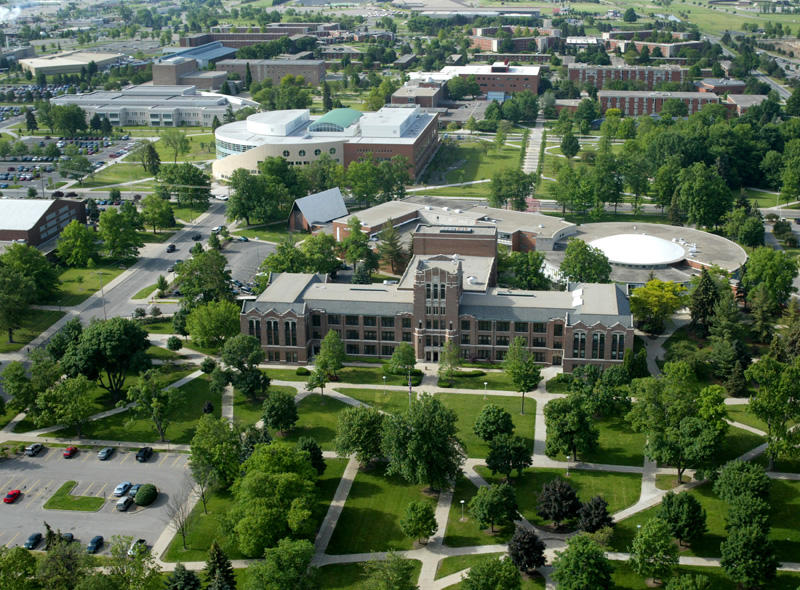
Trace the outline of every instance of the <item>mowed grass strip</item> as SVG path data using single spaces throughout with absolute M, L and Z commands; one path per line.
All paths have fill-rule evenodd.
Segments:
M 51 509 L 81 511 L 97 511 L 102 507 L 105 501 L 105 497 L 85 496 L 75 496 L 70 493 L 77 485 L 77 481 L 68 481 L 63 484 L 43 506 L 46 509 Z
M 298 405 L 299 419 L 294 428 L 286 434 L 285 441 L 296 442 L 302 437 L 309 437 L 317 441 L 323 450 L 333 450 L 333 441 L 335 437 L 339 413 L 346 409 L 348 405 L 331 397 L 317 394 L 313 394 L 304 398 Z
M 581 462 L 636 466 L 642 466 L 644 460 L 643 449 L 645 442 L 645 435 L 634 431 L 624 417 L 611 417 L 600 419 L 594 419 L 593 423 L 599 431 L 598 448 L 578 456 Z M 562 454 L 556 457 L 557 460 L 565 461 L 566 457 Z
M 317 587 L 321 590 L 373 590 L 374 586 L 369 583 L 364 573 L 363 563 L 351 563 L 349 564 L 333 564 L 322 567 L 318 570 Z M 421 562 L 418 560 L 412 560 L 414 568 L 411 579 L 417 581 L 421 568 Z
M 60 288 L 61 292 L 51 303 L 61 305 L 66 307 L 80 304 L 92 295 L 101 290 L 101 285 L 105 287 L 115 278 L 125 270 L 126 266 L 118 261 L 103 260 L 94 268 L 71 268 L 62 272 L 59 277 L 61 283 Z
M 453 547 L 463 547 L 477 545 L 485 545 L 503 543 L 507 543 L 513 533 L 514 525 L 503 527 L 495 526 L 495 532 L 491 533 L 488 529 L 482 529 L 469 513 L 468 508 L 470 500 L 476 494 L 478 489 L 470 480 L 462 476 L 457 480 L 454 490 L 445 533 L 444 544 Z M 464 520 L 461 519 L 462 513 L 462 499 Z
M 40 335 L 45 330 L 64 316 L 66 312 L 51 310 L 42 310 L 30 309 L 21 326 L 13 331 L 13 342 L 9 342 L 7 329 L 0 331 L 0 353 L 14 352 L 20 350 Z
M 342 554 L 393 550 L 406 550 L 412 548 L 414 540 L 407 537 L 402 533 L 399 523 L 408 504 L 414 500 L 427 500 L 434 504 L 436 499 L 423 495 L 423 486 L 410 484 L 398 476 L 386 477 L 384 464 L 372 468 L 368 471 L 359 471 L 353 484 L 327 550 L 328 554 Z
M 258 398 L 254 399 L 246 397 L 242 392 L 234 387 L 234 420 L 238 423 L 245 426 L 257 423 L 262 418 L 264 398 Z M 297 394 L 296 388 L 287 386 L 279 386 L 271 385 L 268 390 L 268 393 L 279 392 L 289 393 L 293 396 Z M 298 411 L 301 411 L 298 406 Z
M 435 579 L 439 579 L 471 567 L 476 563 L 485 559 L 498 559 L 507 554 L 504 552 L 494 553 L 475 554 L 446 557 L 439 562 L 436 573 Z
M 388 390 L 360 388 L 336 387 L 336 391 L 353 398 L 379 410 L 389 413 L 399 413 L 405 410 L 409 407 L 409 397 L 408 392 L 403 392 L 395 390 Z
M 544 484 L 560 477 L 569 483 L 576 491 L 580 500 L 584 503 L 595 496 L 602 496 L 608 504 L 608 509 L 611 514 L 633 504 L 639 499 L 641 487 L 641 474 L 618 473 L 572 469 L 568 478 L 565 470 L 532 468 L 523 471 L 522 477 L 516 477 L 516 472 L 513 473 L 512 481 L 516 494 L 520 513 L 533 524 L 540 526 L 552 524 L 537 514 L 538 497 Z M 504 477 L 500 474 L 492 475 L 487 467 L 479 467 L 475 470 L 490 483 L 500 483 Z

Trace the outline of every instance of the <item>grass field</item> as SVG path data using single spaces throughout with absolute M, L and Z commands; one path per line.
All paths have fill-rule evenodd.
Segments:
M 96 511 L 100 509 L 105 502 L 105 497 L 87 496 L 75 496 L 70 493 L 77 484 L 77 481 L 68 481 L 63 484 L 43 506 L 46 509 L 68 510 L 79 511 Z
M 104 187 L 108 185 L 113 185 L 125 182 L 139 181 L 152 177 L 149 173 L 143 169 L 142 165 L 137 163 L 117 162 L 84 179 L 82 186 L 85 188 L 91 188 Z
M 377 365 L 374 367 L 344 367 L 338 371 L 339 380 L 335 382 L 329 382 L 325 388 L 329 388 L 333 387 L 337 389 L 339 384 L 384 384 L 383 378 L 384 376 L 382 365 Z M 296 369 L 265 369 L 264 372 L 272 379 L 290 381 L 307 382 L 310 376 L 306 375 L 297 375 Z M 386 375 L 385 385 L 407 385 L 407 377 L 404 375 Z
M 614 464 L 637 466 L 642 466 L 644 461 L 643 450 L 645 442 L 645 434 L 634 432 L 624 417 L 593 419 L 593 423 L 599 430 L 599 446 L 594 450 L 578 456 L 582 462 Z M 566 460 L 566 456 L 560 455 L 557 460 Z
M 247 425 L 254 424 L 260 420 L 262 416 L 262 407 L 264 402 L 264 398 L 254 399 L 249 399 L 236 389 L 234 389 L 234 419 L 238 424 Z M 292 387 L 271 385 L 268 392 L 285 392 L 296 396 L 297 390 Z
M 9 342 L 7 329 L 0 331 L 0 353 L 4 353 L 17 351 L 21 349 L 31 342 L 45 330 L 64 316 L 65 312 L 49 310 L 40 310 L 30 309 L 21 326 L 13 331 L 13 342 Z
M 287 226 L 286 221 L 280 221 L 274 223 L 250 226 L 244 229 L 233 232 L 235 235 L 247 237 L 251 239 L 257 239 L 269 242 L 277 243 L 284 239 L 290 233 Z M 308 235 L 304 233 L 295 233 L 295 240 L 301 240 Z
M 316 584 L 316 588 L 323 590 L 372 590 L 373 586 L 368 583 L 365 577 L 362 563 L 352 563 L 350 564 L 336 564 L 324 566 L 318 570 L 318 578 Z M 418 560 L 413 560 L 414 566 L 413 580 L 417 580 L 421 569 L 421 562 Z
M 488 198 L 490 194 L 490 184 L 487 182 L 463 186 L 449 187 L 426 190 L 421 194 L 433 196 L 460 198 Z M 409 193 L 413 195 L 417 193 Z
M 760 208 L 767 208 L 774 207 L 780 204 L 790 202 L 779 194 L 773 193 L 756 189 L 745 189 L 746 194 L 753 205 Z
M 173 213 L 176 220 L 179 219 L 186 222 L 191 222 L 193 221 L 208 209 L 208 206 L 191 207 L 173 206 Z
M 468 370 L 462 373 L 457 371 L 453 379 L 452 389 L 463 389 L 484 390 L 486 387 L 489 390 L 496 390 L 515 391 L 514 386 L 509 376 L 503 372 L 488 372 L 481 376 L 470 376 Z
M 710 582 L 709 590 L 738 590 L 737 585 L 729 579 L 721 568 L 715 567 L 687 566 L 679 566 L 673 574 L 677 576 L 683 574 L 702 575 L 708 578 Z M 625 562 L 611 561 L 614 568 L 612 579 L 614 590 L 644 590 L 651 587 L 644 578 L 633 572 L 629 565 Z M 795 590 L 800 584 L 800 573 L 779 572 L 777 578 L 770 581 L 768 586 L 769 590 Z
M 513 525 L 504 527 L 495 526 L 495 533 L 490 533 L 488 529 L 483 530 L 469 514 L 467 509 L 470 501 L 476 493 L 478 488 L 469 480 L 465 477 L 461 477 L 456 483 L 453 494 L 453 499 L 450 508 L 444 540 L 444 544 L 453 547 L 460 547 L 476 545 L 486 545 L 508 542 L 513 533 Z M 464 500 L 464 520 L 461 519 L 462 510 L 461 501 Z
M 131 299 L 137 300 L 139 299 L 144 300 L 148 298 L 157 288 L 156 283 L 143 288 L 134 295 Z
M 766 432 L 767 426 L 765 422 L 764 422 L 749 411 L 749 404 L 743 404 L 741 405 L 728 405 L 727 410 L 728 418 L 733 421 L 741 423 L 761 430 Z
M 349 406 L 333 398 L 317 394 L 313 394 L 303 399 L 298 405 L 299 419 L 294 429 L 287 433 L 285 440 L 296 443 L 301 437 L 310 437 L 317 441 L 323 450 L 333 450 L 333 441 L 335 437 L 339 413 Z
M 142 323 L 141 325 L 148 333 L 165 334 L 173 334 L 174 330 L 171 318 L 162 319 L 148 323 Z
M 186 135 L 189 142 L 189 152 L 177 155 L 178 162 L 213 160 L 216 156 L 215 140 L 213 134 L 209 133 L 208 134 L 190 135 Z M 173 163 L 175 159 L 175 153 L 166 146 L 163 141 L 159 140 L 153 144 L 161 159 L 162 163 Z
M 722 448 L 716 458 L 717 462 L 721 464 L 730 460 L 735 459 L 756 447 L 764 442 L 764 438 L 760 436 L 738 428 L 730 427 L 722 444 Z
M 501 551 L 500 553 L 493 553 L 473 555 L 467 555 L 446 557 L 440 561 L 436 572 L 435 579 L 442 578 L 473 566 L 475 563 L 484 559 L 497 559 L 507 554 Z
M 387 477 L 384 472 L 385 467 L 381 465 L 368 471 L 359 471 L 355 479 L 327 550 L 328 554 L 341 554 L 391 550 L 404 550 L 412 548 L 413 540 L 405 536 L 400 529 L 399 522 L 409 501 L 426 499 L 422 492 L 423 486 L 409 484 L 399 476 Z M 431 504 L 436 501 L 430 497 Z
M 389 390 L 385 391 L 378 389 L 350 388 L 346 387 L 336 387 L 335 390 L 351 397 L 379 410 L 389 413 L 399 413 L 405 410 L 409 407 L 409 398 L 408 393 L 394 390 Z
M 59 277 L 61 284 L 61 295 L 51 304 L 59 304 L 63 306 L 76 306 L 101 289 L 101 285 L 105 286 L 125 270 L 126 266 L 117 261 L 103 260 L 94 269 L 84 268 L 70 268 L 63 271 Z
M 576 491 L 580 500 L 584 502 L 600 494 L 608 503 L 608 509 L 611 514 L 633 504 L 639 499 L 641 487 L 641 475 L 571 469 L 568 479 L 565 475 L 565 471 L 560 469 L 525 469 L 521 478 L 513 476 L 512 480 L 516 493 L 520 511 L 526 519 L 538 526 L 544 526 L 552 524 L 537 514 L 538 497 L 544 484 L 558 477 L 567 481 Z M 499 474 L 492 476 L 488 468 L 478 467 L 477 472 L 491 483 L 497 483 L 504 477 Z

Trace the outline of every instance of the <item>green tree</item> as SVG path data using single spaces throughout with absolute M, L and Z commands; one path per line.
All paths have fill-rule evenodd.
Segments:
M 486 459 L 486 465 L 493 473 L 500 472 L 509 479 L 512 471 L 516 469 L 518 473 L 518 477 L 521 477 L 523 469 L 532 465 L 531 450 L 523 438 L 518 436 L 511 436 L 507 434 L 499 434 L 489 441 L 489 452 Z
M 706 530 L 706 512 L 696 498 L 685 491 L 678 494 L 669 491 L 662 499 L 657 516 L 667 524 L 671 535 L 678 539 L 682 543 L 691 543 L 700 537 Z
M 693 324 L 700 327 L 704 334 L 708 332 L 709 324 L 720 295 L 716 284 L 708 271 L 705 267 L 701 271 L 700 278 L 692 290 L 689 297 L 689 305 Z
M 176 269 L 175 285 L 182 293 L 184 307 L 191 308 L 195 306 L 214 301 L 229 301 L 233 299 L 230 287 L 230 271 L 226 270 L 227 260 L 220 252 L 212 249 L 195 255 L 190 259 L 179 264 Z
M 626 10 L 623 16 L 623 18 L 624 22 L 628 22 L 631 23 L 636 21 L 638 17 L 637 16 L 635 10 L 631 7 L 627 9 Z
M 730 190 L 721 176 L 712 168 L 707 167 L 704 163 L 698 162 L 680 172 L 676 193 L 681 210 L 685 212 L 689 223 L 710 227 L 718 226 L 723 217 L 731 208 L 733 199 Z
M 229 301 L 211 301 L 211 302 L 197 306 L 190 313 L 187 319 L 187 327 L 192 340 L 203 346 L 212 348 L 222 346 L 226 340 L 238 334 L 240 330 L 239 313 L 239 306 Z
M 508 265 L 512 271 L 513 277 L 511 281 L 514 288 L 528 290 L 548 290 L 550 282 L 544 273 L 545 258 L 541 252 L 530 250 L 526 252 L 517 251 L 509 253 Z
M 174 213 L 170 203 L 156 194 L 152 193 L 143 198 L 142 203 L 142 210 L 141 212 L 143 223 L 152 227 L 154 233 L 156 233 L 158 228 L 164 229 L 175 225 Z
M 111 587 L 120 590 L 160 590 L 163 586 L 160 569 L 155 561 L 155 557 L 146 548 L 141 547 L 131 555 L 128 555 L 128 550 L 134 538 L 125 536 L 113 536 L 111 544 L 111 557 L 105 565 L 105 570 L 111 580 Z
M 751 497 L 764 500 L 768 499 L 771 483 L 763 467 L 756 464 L 739 460 L 734 460 L 726 463 L 721 469 L 713 486 L 714 493 L 724 501 L 732 504 L 737 497 L 747 495 Z
M 341 247 L 345 260 L 350 263 L 355 267 L 359 261 L 366 259 L 370 250 L 369 245 L 369 237 L 361 229 L 361 221 L 355 216 L 348 218 L 347 227 L 348 234 L 341 242 Z
M 301 245 L 301 249 L 305 259 L 305 263 L 308 271 L 323 274 L 333 274 L 339 269 L 341 265 L 340 261 L 336 258 L 335 252 L 337 244 L 333 235 L 320 233 L 306 238 Z
M 453 340 L 448 340 L 443 347 L 440 353 L 439 358 L 438 379 L 442 382 L 451 384 L 461 363 L 460 349 L 457 343 Z
M 308 453 L 311 463 L 318 475 L 322 475 L 325 471 L 327 467 L 323 456 L 323 452 L 316 440 L 310 437 L 299 437 L 297 444 L 297 448 Z
M 529 529 L 523 526 L 516 525 L 514 533 L 508 545 L 509 557 L 510 559 L 518 569 L 528 574 L 545 565 L 546 561 L 544 553 L 546 547 L 543 541 L 540 540 L 535 531 Z
M 461 471 L 461 466 L 464 460 L 464 445 L 457 436 L 457 416 L 455 412 L 445 407 L 438 398 L 425 394 L 411 402 L 409 409 L 401 414 L 391 415 L 385 418 L 382 440 L 383 453 L 388 459 L 387 475 L 401 475 L 408 483 L 427 484 L 434 490 L 445 489 L 453 483 Z
M 178 563 L 173 571 L 168 575 L 166 582 L 166 590 L 201 590 L 201 581 L 195 572 L 186 569 L 182 563 Z
M 263 405 L 263 420 L 266 427 L 282 432 L 285 432 L 293 428 L 299 417 L 293 395 L 282 391 L 277 390 L 270 393 Z
M 484 558 L 471 567 L 460 586 L 466 590 L 493 590 L 502 588 L 504 590 L 520 590 L 522 581 L 519 571 L 510 559 Z
M 216 418 L 210 414 L 203 414 L 197 424 L 196 430 L 191 442 L 191 450 L 189 465 L 193 475 L 197 481 L 214 481 L 224 489 L 228 489 L 239 474 L 240 466 L 241 439 L 225 418 Z
M 547 427 L 546 454 L 550 457 L 555 457 L 561 454 L 570 455 L 573 459 L 596 448 L 599 440 L 599 433 L 583 399 L 577 395 L 572 394 L 564 398 L 551 400 L 544 408 L 545 420 Z
M 366 158 L 350 163 L 346 171 L 346 182 L 354 198 L 358 201 L 363 203 L 365 207 L 369 206 L 374 200 L 380 189 L 380 183 L 376 169 L 375 164 L 371 158 Z
M 157 194 L 174 196 L 180 205 L 199 208 L 207 206 L 210 196 L 210 177 L 208 173 L 189 162 L 185 163 L 162 166 L 159 171 L 158 176 Z
M 30 291 L 30 300 L 34 303 L 48 303 L 58 294 L 60 282 L 58 269 L 36 248 L 26 244 L 15 243 L 10 245 L 0 257 L 0 267 L 5 267 L 16 271 L 31 280 Z
M 770 296 L 775 305 L 784 305 L 794 290 L 792 283 L 798 272 L 797 264 L 795 260 L 785 252 L 779 251 L 766 246 L 757 248 L 750 253 L 741 281 L 742 286 L 748 293 L 754 291 L 757 286 L 762 283 L 766 285 Z
M 227 555 L 217 542 L 213 540 L 207 555 L 206 565 L 204 569 L 204 575 L 207 585 L 210 585 L 215 579 L 220 578 L 224 581 L 228 588 L 232 589 L 236 589 L 236 584 L 234 572 L 231 562 Z
M 563 135 L 560 145 L 561 153 L 570 161 L 580 150 L 580 145 L 578 139 L 573 134 L 571 128 Z
M 308 270 L 309 262 L 303 249 L 300 249 L 295 246 L 294 236 L 290 234 L 281 240 L 278 244 L 275 252 L 267 257 L 261 265 L 261 270 L 268 272 L 285 272 L 294 273 L 305 272 Z
M 129 408 L 133 415 L 151 420 L 156 431 L 160 437 L 161 443 L 165 441 L 166 431 L 171 421 L 171 417 L 177 401 L 176 397 L 178 392 L 175 388 L 165 388 L 160 384 L 158 371 L 152 369 L 143 373 L 135 384 L 127 390 L 127 400 L 133 405 Z
M 514 488 L 508 483 L 502 483 L 479 487 L 477 492 L 468 503 L 469 512 L 482 528 L 490 527 L 491 532 L 494 532 L 494 525 L 505 526 L 513 522 L 519 512 Z
M 565 250 L 565 254 L 560 266 L 560 274 L 571 282 L 596 283 L 608 283 L 611 272 L 611 266 L 608 259 L 602 251 L 590 246 L 580 239 L 570 239 Z
M 774 547 L 763 530 L 756 526 L 747 526 L 729 531 L 728 536 L 720 543 L 721 565 L 723 569 L 733 582 L 744 588 L 761 588 L 775 578 L 778 562 L 775 555 Z
M 258 339 L 251 335 L 237 334 L 227 339 L 223 347 L 222 354 L 222 360 L 227 366 L 235 369 L 230 382 L 250 399 L 255 399 L 263 395 L 269 385 L 269 378 L 259 370 L 258 365 L 264 361 L 266 355 Z
M 344 366 L 344 362 L 346 357 L 344 345 L 341 340 L 337 331 L 330 329 L 321 342 L 319 352 L 315 358 L 315 366 L 319 371 L 323 371 L 328 378 L 337 378 L 337 372 Z
M 340 412 L 337 423 L 337 432 L 333 444 L 338 455 L 343 456 L 355 455 L 356 458 L 363 466 L 382 456 L 382 437 L 384 418 L 384 414 L 374 408 L 365 406 L 349 407 Z
M 490 441 L 500 434 L 512 435 L 514 428 L 511 415 L 504 409 L 492 403 L 483 406 L 475 421 L 473 429 L 475 434 L 485 441 Z
M 53 129 L 61 131 L 65 135 L 71 137 L 75 135 L 78 130 L 87 130 L 86 113 L 78 105 L 72 104 L 70 105 L 53 105 L 49 108 L 52 118 Z
M 90 161 L 84 156 L 80 155 L 76 155 L 61 161 L 58 166 L 59 173 L 62 177 L 77 180 L 81 184 L 84 177 L 89 174 L 94 170 Z
M 30 290 L 33 286 L 33 282 L 27 277 L 15 269 L 0 265 L 0 330 L 6 330 L 9 343 L 14 343 L 13 336 L 14 331 L 22 327 L 22 323 L 29 315 L 31 296 Z
M 400 242 L 400 236 L 393 224 L 393 220 L 390 219 L 385 225 L 379 234 L 378 255 L 382 261 L 390 266 L 393 273 L 398 273 L 403 266 L 406 260 L 406 253 Z
M 98 246 L 96 233 L 76 220 L 72 220 L 62 231 L 58 238 L 57 251 L 59 258 L 69 266 L 80 267 L 85 267 L 90 259 L 96 259 L 98 255 Z
M 110 393 L 114 399 L 119 399 L 128 375 L 149 368 L 150 362 L 145 353 L 150 345 L 145 330 L 134 320 L 118 317 L 103 321 L 94 321 L 83 329 L 78 340 L 68 346 L 61 363 L 65 373 L 73 377 L 82 374 Z
M 376 590 L 419 590 L 413 579 L 415 569 L 413 561 L 402 557 L 393 551 L 389 551 L 385 560 L 366 561 L 363 566 L 367 587 Z
M 244 590 L 313 590 L 319 587 L 316 583 L 316 568 L 309 568 L 314 552 L 314 546 L 307 539 L 295 540 L 285 538 L 279 540 L 277 546 L 266 549 L 263 562 L 248 566 L 248 575 Z
M 434 506 L 429 501 L 412 501 L 407 506 L 403 517 L 400 521 L 400 527 L 405 535 L 420 542 L 431 537 L 436 531 L 438 527 L 435 516 Z
M 26 129 L 31 132 L 38 130 L 38 125 L 35 114 L 31 109 L 25 108 L 24 111 L 25 117 L 25 121 Z
M 65 590 L 74 588 L 82 579 L 90 574 L 92 569 L 92 559 L 82 548 L 79 543 L 69 543 L 63 541 L 54 543 L 52 547 L 48 546 L 47 551 L 38 565 L 37 576 L 43 583 L 43 588 L 50 590 Z
M 120 258 L 134 258 L 138 256 L 139 248 L 145 244 L 137 233 L 135 228 L 130 225 L 127 218 L 118 212 L 116 208 L 109 208 L 100 214 L 99 231 L 105 249 L 111 257 Z
M 262 205 L 262 199 L 267 196 L 267 187 L 268 179 L 264 176 L 251 173 L 248 169 L 240 168 L 231 173 L 229 183 L 232 193 L 227 203 L 226 216 L 229 221 L 244 219 L 246 224 L 250 225 L 251 216 L 255 216 L 259 208 L 265 209 Z
M 412 345 L 407 342 L 402 342 L 394 348 L 391 358 L 388 363 L 388 369 L 392 374 L 403 375 L 409 374 L 414 370 L 416 362 L 416 353 Z
M 493 207 L 504 207 L 507 203 L 515 210 L 525 210 L 527 206 L 526 198 L 530 195 L 535 183 L 535 174 L 526 174 L 520 170 L 516 169 L 502 169 L 495 172 L 492 177 L 490 184 L 489 204 Z
M 323 109 L 325 112 L 330 111 L 333 107 L 333 99 L 332 99 L 330 86 L 327 81 L 323 81 L 321 87 L 322 85 L 322 99 Z
M 637 533 L 633 540 L 630 551 L 631 555 L 629 563 L 636 573 L 646 578 L 653 578 L 657 580 L 663 580 L 669 577 L 678 564 L 678 547 L 673 543 L 669 526 L 659 518 L 652 518 L 646 522 Z
M 682 169 L 681 161 L 679 156 L 674 155 L 667 158 L 666 162 L 658 168 L 654 177 L 652 188 L 653 188 L 653 195 L 657 204 L 662 207 L 662 213 L 664 208 L 670 205 L 678 189 L 679 180 Z
M 579 534 L 568 539 L 566 549 L 557 553 L 553 563 L 553 577 L 557 582 L 560 590 L 584 590 L 588 588 L 600 590 L 610 590 L 613 586 L 611 577 L 612 568 L 602 548 L 586 534 Z
M 526 339 L 518 336 L 512 342 L 509 346 L 502 367 L 511 380 L 515 388 L 521 395 L 521 414 L 524 414 L 524 408 L 525 394 L 530 391 L 536 388 L 541 378 L 541 369 L 537 363 L 532 353 L 528 350 Z
M 301 172 L 305 183 L 310 193 L 321 192 L 344 184 L 345 176 L 343 166 L 327 154 L 323 154 L 309 164 L 302 167 Z
M 584 531 L 590 533 L 595 533 L 603 529 L 612 527 L 614 523 L 612 518 L 608 511 L 608 504 L 602 496 L 594 496 L 588 502 L 582 503 L 578 513 L 579 521 L 579 528 Z
M 663 331 L 665 320 L 678 310 L 685 306 L 685 287 L 677 283 L 664 281 L 654 278 L 644 285 L 633 290 L 630 297 L 631 310 L 635 318 L 640 321 L 643 329 L 649 333 L 657 334 Z
M 0 548 L 0 587 L 18 590 L 38 590 L 39 584 L 35 578 L 36 568 L 37 567 L 36 560 L 32 553 L 21 546 L 16 546 L 10 549 L 4 546 Z
M 173 153 L 173 163 L 177 163 L 177 159 L 179 155 L 190 152 L 190 143 L 186 133 L 176 128 L 165 128 L 160 135 L 160 139 L 165 147 L 165 149 Z
M 36 398 L 36 409 L 34 420 L 39 427 L 54 424 L 59 424 L 74 430 L 77 437 L 81 436 L 82 428 L 89 420 L 90 416 L 95 414 L 94 399 L 91 393 L 91 382 L 81 375 L 58 382 L 49 388 L 39 393 Z
M 665 590 L 711 590 L 711 582 L 708 577 L 701 575 L 695 575 L 687 574 L 670 578 L 665 586 Z

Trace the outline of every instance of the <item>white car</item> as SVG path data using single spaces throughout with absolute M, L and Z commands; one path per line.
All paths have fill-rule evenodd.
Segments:
M 125 495 L 132 486 L 131 482 L 126 481 L 118 484 L 115 488 L 113 494 L 114 496 L 119 497 Z

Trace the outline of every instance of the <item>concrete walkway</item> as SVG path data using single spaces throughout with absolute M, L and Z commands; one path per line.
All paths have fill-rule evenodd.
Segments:
M 527 174 L 535 172 L 538 170 L 541 147 L 544 131 L 543 121 L 538 120 L 534 126 L 530 128 L 528 143 L 522 165 L 522 171 Z

